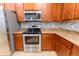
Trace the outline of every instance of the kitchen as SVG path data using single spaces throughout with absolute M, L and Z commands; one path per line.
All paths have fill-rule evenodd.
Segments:
M 32 56 L 32 53 L 36 53 L 35 54 L 39 53 L 38 55 L 42 53 L 40 52 L 44 52 L 43 51 L 47 54 L 47 53 L 49 54 L 51 53 L 52 55 L 51 56 L 79 56 L 79 25 L 78 27 L 79 23 L 79 3 L 4 3 L 0 4 L 0 5 L 1 7 L 2 5 L 4 9 L 8 11 L 12 11 L 11 12 L 15 13 L 16 16 L 10 16 L 12 15 L 8 13 L 5 14 L 10 15 L 6 17 L 8 18 L 10 17 L 12 19 L 16 18 L 16 20 L 13 25 L 12 23 L 14 22 L 11 23 L 10 21 L 10 26 L 12 31 L 12 29 L 11 25 L 12 26 L 16 28 L 12 33 L 13 35 L 12 34 L 13 40 L 12 38 L 8 39 L 7 43 L 6 44 L 8 43 L 7 47 L 9 52 L 6 52 L 6 48 L 4 48 L 1 50 L 0 51 L 1 52 L 0 55 L 15 55 L 15 56 L 20 54 L 22 55 L 21 53 L 27 54 L 27 56 L 29 52 Z M 5 50 L 5 52 L 4 53 L 1 51 Z M 1 16 L 0 18 L 1 20 Z M 1 46 L 0 48 L 2 48 Z M 53 53 L 54 51 L 54 55 Z M 16 22 L 18 23 L 15 23 Z

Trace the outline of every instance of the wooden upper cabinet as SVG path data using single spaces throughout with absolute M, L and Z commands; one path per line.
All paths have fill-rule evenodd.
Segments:
M 16 10 L 18 21 L 19 22 L 23 22 L 24 20 L 24 13 L 23 4 L 21 3 L 17 3 L 16 6 Z
M 5 9 L 7 10 L 16 11 L 15 4 L 16 3 L 5 3 Z
M 75 9 L 76 3 L 64 3 L 62 9 L 62 19 L 65 20 L 72 20 L 73 18 Z
M 44 3 L 43 5 L 42 3 L 42 21 L 45 22 L 51 22 L 52 16 L 51 17 L 51 12 L 52 4 L 48 3 Z
M 61 3 L 52 3 L 52 15 L 51 13 L 52 17 L 51 21 L 62 21 L 61 17 L 62 5 Z
M 50 22 L 57 21 L 61 21 L 61 12 L 62 4 L 56 3 L 45 3 L 47 4 L 42 4 L 42 18 L 43 22 Z
M 39 3 L 24 3 L 24 10 L 41 10 L 41 4 Z
M 75 8 L 74 19 L 78 19 L 79 17 L 79 3 L 77 3 Z

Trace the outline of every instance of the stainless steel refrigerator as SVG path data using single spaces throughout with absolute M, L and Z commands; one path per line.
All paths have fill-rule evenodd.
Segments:
M 17 21 L 16 14 L 16 13 L 8 10 L 4 10 L 1 5 L 0 8 L 0 55 L 10 55 L 15 51 L 14 46 L 14 40 L 13 33 L 18 30 L 19 30 L 19 25 Z

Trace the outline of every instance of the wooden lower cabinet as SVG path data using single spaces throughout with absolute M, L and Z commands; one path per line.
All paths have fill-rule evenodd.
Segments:
M 57 51 L 58 52 L 56 52 L 58 56 L 70 56 L 70 49 L 69 49 L 64 45 L 62 43 L 58 42 Z
M 75 45 L 73 45 L 71 52 L 72 50 L 71 55 L 72 56 L 79 56 L 79 47 Z
M 53 34 L 43 33 L 42 36 L 41 44 L 42 42 L 41 46 L 42 44 L 42 51 L 56 51 L 57 55 L 60 56 L 70 56 L 71 55 L 71 51 L 72 45 L 71 43 L 67 41 L 63 38 L 60 36 L 56 34 Z
M 60 56 L 70 56 L 71 55 L 72 43 L 71 43 L 65 39 L 59 36 L 57 36 L 58 38 L 56 40 L 56 50 L 55 50 L 57 55 Z
M 73 45 L 73 44 L 62 37 L 60 37 L 59 41 L 69 49 L 71 50 Z
M 14 33 L 14 38 L 15 50 L 23 50 L 23 42 L 22 33 L 16 33 L 15 35 Z
M 61 55 L 64 56 L 70 56 L 70 51 L 72 51 L 65 46 L 66 45 L 60 44 L 60 47 L 59 45 L 60 51 L 59 49 L 60 53 L 60 57 Z
M 60 56 L 79 56 L 79 46 L 77 46 L 74 44 L 70 42 L 58 35 L 57 37 L 59 37 L 55 40 L 56 42 L 55 46 L 56 44 L 55 48 L 57 48 L 55 50 L 57 55 Z
M 55 39 L 54 41 L 55 38 L 55 35 L 53 34 L 43 33 L 42 36 L 41 44 L 42 48 L 41 46 L 42 51 L 50 51 L 55 50 L 55 44 L 54 46 L 55 41 L 54 43 Z
M 44 51 L 55 51 L 58 56 L 79 56 L 79 46 L 77 46 L 70 42 L 60 36 L 56 34 L 42 33 L 41 46 L 41 50 Z M 22 33 L 14 33 L 14 38 L 15 50 L 23 50 L 23 42 Z

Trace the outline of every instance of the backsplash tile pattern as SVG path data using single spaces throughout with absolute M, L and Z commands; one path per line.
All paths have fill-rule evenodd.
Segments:
M 37 25 L 37 23 L 41 25 L 41 28 L 46 28 L 57 29 L 61 29 L 74 31 L 78 31 L 79 33 L 79 21 L 71 21 L 67 22 L 55 22 L 45 23 L 41 22 L 43 23 L 40 22 L 36 22 Z M 25 28 L 26 30 L 27 25 L 29 25 L 33 24 L 33 22 L 29 23 L 30 22 L 26 23 L 21 23 L 21 28 L 24 29 Z
M 60 23 L 54 22 L 50 22 L 52 23 L 42 23 L 41 29 L 42 28 L 60 28 Z

